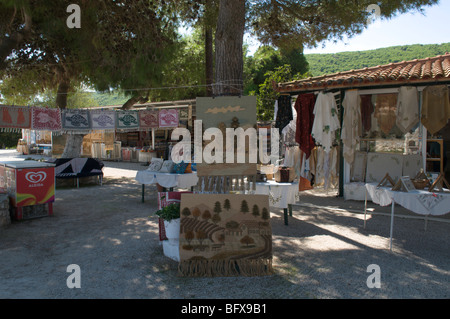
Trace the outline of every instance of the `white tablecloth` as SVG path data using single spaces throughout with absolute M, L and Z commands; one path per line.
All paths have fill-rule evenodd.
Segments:
M 381 206 L 386 206 L 391 205 L 392 201 L 417 214 L 424 215 L 432 215 L 437 216 L 446 214 L 450 212 L 450 193 L 440 193 L 438 192 L 434 193 L 423 190 L 414 190 L 409 192 L 393 191 L 389 188 L 383 187 L 377 188 L 377 184 L 366 184 L 366 188 L 374 203 L 378 204 Z
M 135 180 L 142 184 L 158 184 L 166 188 L 178 187 L 181 188 L 189 188 L 196 185 L 198 181 L 198 178 L 196 172 L 190 173 L 180 174 L 168 173 L 154 172 L 146 170 L 142 170 L 137 172 Z
M 278 183 L 274 181 L 268 181 L 266 182 L 260 182 L 256 183 L 256 187 L 255 194 L 260 194 L 269 195 L 269 202 L 270 206 L 280 208 L 288 208 L 288 204 L 294 204 L 299 198 L 299 187 L 298 182 L 288 183 Z

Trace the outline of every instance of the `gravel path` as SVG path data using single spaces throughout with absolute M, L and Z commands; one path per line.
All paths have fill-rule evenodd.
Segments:
M 79 188 L 58 188 L 54 205 L 54 216 L 17 222 L 0 230 L 0 298 L 187 298 L 191 299 L 216 298 L 226 299 L 233 298 L 277 299 L 298 298 L 450 298 L 450 236 L 448 218 L 438 221 L 429 221 L 425 232 L 423 219 L 395 218 L 393 253 L 388 250 L 390 217 L 374 214 L 369 217 L 366 229 L 363 228 L 363 203 L 336 198 L 334 194 L 325 194 L 319 190 L 303 193 L 289 220 L 289 226 L 284 225 L 282 210 L 271 210 L 274 275 L 265 277 L 213 278 L 185 278 L 177 276 L 177 263 L 164 256 L 158 238 L 158 221 L 153 213 L 156 209 L 156 187 L 146 186 L 146 203 L 141 203 L 141 186 L 134 180 L 137 170 L 146 168 L 138 163 L 106 162 L 104 185 L 83 185 Z M 68 289 L 66 282 L 69 275 L 66 268 L 71 264 L 79 265 L 81 272 L 81 289 Z M 381 274 L 381 288 L 369 288 L 366 281 L 372 273 L 367 271 L 368 265 L 378 264 Z M 370 207 L 382 212 L 383 208 L 371 204 Z

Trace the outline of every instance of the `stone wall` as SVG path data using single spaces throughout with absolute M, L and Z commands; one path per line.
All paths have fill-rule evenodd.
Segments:
M 9 198 L 7 194 L 0 194 L 0 227 L 6 226 L 10 224 L 11 222 L 9 208 Z

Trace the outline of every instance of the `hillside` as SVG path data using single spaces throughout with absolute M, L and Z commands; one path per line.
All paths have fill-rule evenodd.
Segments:
M 339 72 L 358 69 L 380 65 L 429 57 L 432 57 L 450 52 L 450 43 L 423 45 L 419 44 L 413 45 L 396 46 L 365 51 L 344 52 L 333 54 L 304 54 L 309 64 L 310 72 L 313 76 L 317 76 Z

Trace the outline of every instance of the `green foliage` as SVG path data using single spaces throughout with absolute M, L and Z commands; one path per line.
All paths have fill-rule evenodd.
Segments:
M 0 132 L 0 148 L 15 148 L 17 145 L 20 138 L 22 138 L 22 134 L 20 133 L 4 132 Z
M 292 75 L 292 70 L 290 65 L 286 65 L 278 67 L 274 71 L 269 71 L 265 74 L 266 76 L 264 83 L 259 86 L 259 90 L 257 94 L 257 119 L 260 121 L 268 121 L 274 119 L 274 103 L 277 99 L 279 95 L 274 89 L 273 86 L 274 83 L 286 82 L 295 80 L 303 78 L 309 76 L 306 74 L 300 74 Z
M 156 215 L 160 218 L 166 221 L 170 221 L 174 219 L 180 218 L 180 204 L 176 203 L 172 203 L 155 212 Z
M 411 60 L 437 56 L 450 52 L 450 43 L 445 43 L 441 44 L 436 44 L 424 45 L 420 44 L 412 45 L 395 46 L 373 50 L 350 52 L 344 52 L 333 54 L 305 54 L 312 76 L 319 76 L 325 74 L 332 74 L 338 72 L 360 69 L 367 67 L 372 67 L 392 63 Z

